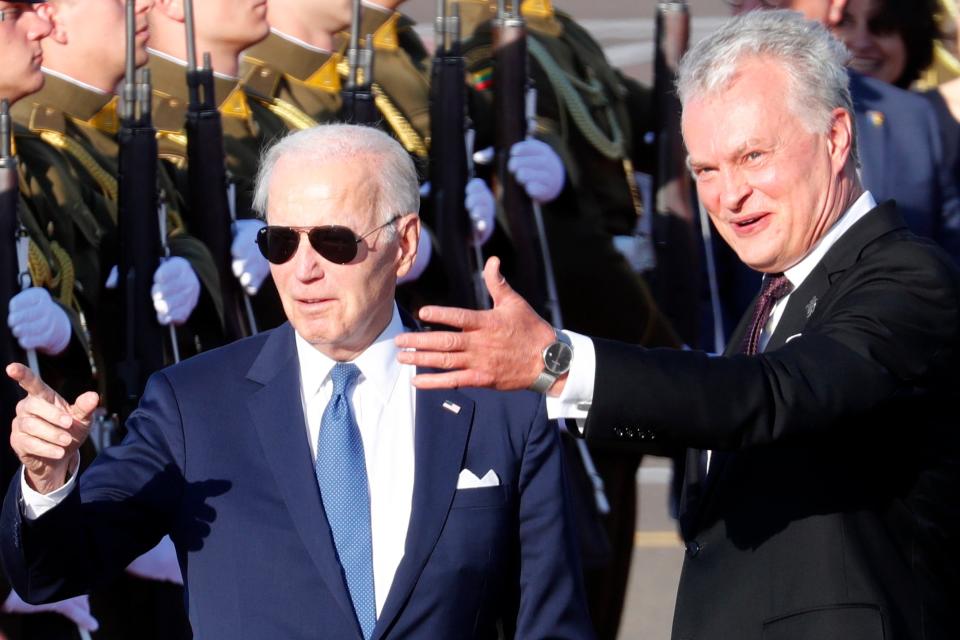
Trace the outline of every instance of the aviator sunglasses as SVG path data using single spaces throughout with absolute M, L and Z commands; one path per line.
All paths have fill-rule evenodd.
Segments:
M 308 227 L 282 226 L 264 226 L 257 232 L 256 242 L 261 253 L 270 263 L 278 265 L 289 261 L 297 252 L 300 234 L 306 233 L 313 249 L 328 261 L 338 264 L 347 264 L 357 256 L 359 245 L 365 238 L 399 220 L 402 216 L 398 214 L 383 224 L 358 237 L 349 227 L 335 225 Z

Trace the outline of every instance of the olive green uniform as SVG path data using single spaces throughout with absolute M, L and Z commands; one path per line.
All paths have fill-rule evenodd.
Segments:
M 678 346 L 679 342 L 668 322 L 658 309 L 645 282 L 614 247 L 613 236 L 632 235 L 643 212 L 633 170 L 651 171 L 654 159 L 642 137 L 651 127 L 651 93 L 610 66 L 598 44 L 566 14 L 554 11 L 548 0 L 526 1 L 521 7 L 528 29 L 528 69 L 537 91 L 537 137 L 548 143 L 561 156 L 567 171 L 566 185 L 558 198 L 542 207 L 565 328 L 590 335 L 650 346 Z M 588 600 L 599 638 L 615 638 L 623 606 L 633 545 L 636 495 L 635 477 L 641 456 L 593 446 L 590 450 L 604 483 L 612 511 L 604 521 L 614 556 L 608 563 L 586 569 Z M 490 18 L 494 16 L 495 4 L 460 0 L 465 31 L 475 32 L 464 46 L 469 82 L 491 100 L 495 79 Z
M 274 106 L 274 113 L 283 119 L 291 130 L 299 129 L 308 122 L 318 123 L 338 120 L 341 107 L 341 82 L 337 68 L 343 58 L 340 50 L 331 52 L 310 48 L 286 38 L 272 30 L 266 39 L 245 51 L 240 75 L 248 80 L 245 85 L 251 93 L 269 98 Z M 304 120 L 298 113 L 306 114 L 311 120 Z

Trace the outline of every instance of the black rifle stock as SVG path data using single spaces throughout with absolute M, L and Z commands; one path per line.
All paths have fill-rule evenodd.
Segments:
M 499 0 L 497 17 L 493 23 L 492 33 L 494 68 L 494 89 L 493 93 L 495 120 L 496 177 L 495 192 L 506 214 L 509 232 L 516 256 L 515 286 L 520 294 L 540 313 L 545 313 L 547 302 L 547 289 L 543 255 L 534 214 L 534 204 L 522 186 L 508 169 L 509 152 L 513 145 L 525 139 L 528 131 L 527 95 L 530 84 L 528 72 L 526 24 L 518 12 L 506 11 L 503 0 Z
M 186 79 L 189 92 L 189 101 L 185 124 L 187 136 L 188 178 L 188 205 L 190 220 L 190 232 L 207 246 L 211 253 L 219 275 L 224 314 L 224 327 L 227 339 L 231 341 L 256 333 L 256 326 L 249 301 L 232 271 L 232 234 L 233 219 L 227 194 L 228 181 L 226 172 L 222 122 L 214 94 L 213 72 L 209 54 L 204 54 L 203 68 L 197 67 L 192 0 L 185 0 L 187 50 L 188 54 Z
M 485 307 L 486 295 L 478 279 L 480 267 L 475 250 L 471 245 L 472 227 L 464 202 L 466 186 L 470 177 L 471 135 L 466 101 L 465 66 L 460 47 L 459 15 L 448 15 L 446 0 L 438 0 L 436 23 L 436 50 L 431 69 L 430 108 L 431 141 L 430 154 L 430 173 L 433 222 L 447 279 L 449 295 L 447 302 L 452 305 L 477 309 Z
M 361 0 L 352 0 L 352 19 L 349 46 L 347 51 L 348 75 L 341 93 L 342 102 L 341 117 L 344 122 L 360 125 L 375 125 L 380 120 L 374 97 L 372 86 L 373 78 L 373 50 L 372 37 L 368 34 L 361 49 L 360 32 L 362 9 Z
M 652 234 L 656 242 L 657 267 L 649 276 L 658 302 L 688 345 L 694 343 L 698 336 L 700 280 L 700 270 L 694 220 L 696 210 L 691 180 L 685 163 L 686 156 L 681 133 L 681 108 L 675 88 L 676 77 L 680 59 L 689 46 L 690 16 L 686 1 L 661 1 L 656 10 L 656 45 L 654 65 L 654 89 L 657 150 L 657 161 L 654 179 L 655 210 L 652 222 Z
M 123 358 L 118 367 L 118 373 L 124 387 L 124 400 L 120 415 L 125 418 L 135 408 L 149 376 L 164 365 L 164 333 L 156 318 L 151 292 L 153 276 L 161 260 L 161 241 L 158 220 L 157 171 L 158 153 L 156 133 L 152 123 L 149 72 L 143 69 L 137 79 L 135 67 L 134 2 L 126 3 L 127 15 L 127 67 L 121 93 L 118 170 L 118 229 L 120 238 L 119 289 L 121 298 Z

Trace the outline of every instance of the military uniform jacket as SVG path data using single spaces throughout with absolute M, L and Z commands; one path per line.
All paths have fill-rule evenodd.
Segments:
M 678 341 L 670 325 L 655 305 L 645 282 L 613 247 L 613 235 L 633 235 L 642 206 L 633 177 L 633 169 L 651 171 L 652 159 L 640 132 L 647 130 L 652 109 L 650 92 L 624 77 L 608 63 L 599 45 L 567 15 L 553 9 L 548 2 L 524 2 L 522 10 L 528 26 L 529 71 L 537 92 L 537 137 L 548 143 L 561 157 L 567 170 L 566 185 L 558 198 L 542 207 L 565 326 L 589 334 L 652 346 L 676 345 Z M 493 130 L 492 100 L 495 78 L 490 21 L 476 26 L 473 21 L 490 16 L 490 3 L 464 2 L 465 33 L 475 32 L 463 46 L 470 83 L 487 101 L 486 110 L 473 114 L 480 130 Z
M 337 67 L 342 59 L 341 46 L 332 52 L 311 48 L 286 37 L 274 30 L 266 39 L 247 50 L 244 54 L 241 74 L 245 79 L 244 86 L 248 92 L 265 98 L 274 105 L 274 113 L 284 119 L 290 129 L 299 129 L 316 123 L 337 121 L 341 107 L 341 83 Z M 297 111 L 306 115 L 308 119 L 297 115 Z

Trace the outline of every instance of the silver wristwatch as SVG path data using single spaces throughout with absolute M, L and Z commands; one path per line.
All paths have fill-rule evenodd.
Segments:
M 555 330 L 556 336 L 556 341 L 547 346 L 542 353 L 544 368 L 528 389 L 540 393 L 546 393 L 559 377 L 568 372 L 572 361 L 573 349 L 570 339 L 560 331 Z

